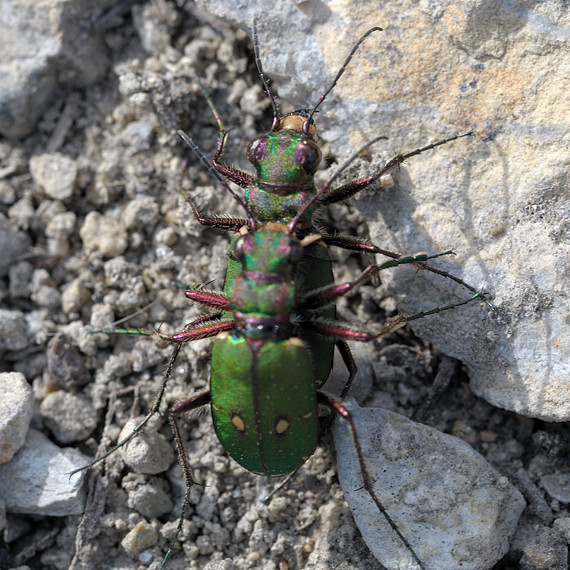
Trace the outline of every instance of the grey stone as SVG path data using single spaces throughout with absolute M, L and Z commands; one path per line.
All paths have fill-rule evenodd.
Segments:
M 24 0 L 4 2 L 0 27 L 0 134 L 10 138 L 20 138 L 30 133 L 39 118 L 54 98 L 60 85 L 89 86 L 102 78 L 108 63 L 100 37 L 92 27 L 93 16 L 98 10 L 101 2 L 54 0 L 40 1 Z
M 172 443 L 168 441 L 160 434 L 152 431 L 148 425 L 146 429 L 139 433 L 125 445 L 120 448 L 121 455 L 126 464 L 137 473 L 147 474 L 151 475 L 164 472 L 170 467 L 174 460 L 174 453 Z M 127 437 L 138 424 L 142 418 L 128 421 L 120 433 L 119 440 L 120 441 Z
M 56 200 L 65 200 L 71 197 L 75 190 L 78 171 L 75 161 L 68 157 L 59 153 L 53 153 L 34 156 L 30 159 L 30 172 L 37 185 L 41 187 L 48 196 Z
M 570 517 L 563 518 L 559 518 L 554 521 L 554 526 L 565 538 L 567 543 L 570 544 Z
M 24 445 L 33 411 L 33 394 L 32 389 L 23 374 L 15 372 L 0 373 L 0 392 L 3 396 L 0 400 L 0 465 L 9 462 L 17 451 Z
M 126 249 L 128 244 L 126 231 L 119 222 L 110 217 L 102 215 L 94 211 L 90 211 L 87 215 L 80 231 L 80 235 L 86 249 L 98 251 L 105 257 L 114 257 L 122 254 Z
M 570 473 L 560 473 L 556 474 L 550 474 L 546 475 L 541 478 L 541 484 L 549 495 L 553 498 L 563 503 L 570 503 Z
M 23 349 L 28 346 L 28 341 L 26 333 L 24 315 L 21 311 L 13 310 L 0 309 L 0 350 L 5 350 L 18 351 Z
M 72 442 L 85 440 L 93 432 L 97 425 L 98 415 L 90 400 L 80 394 L 73 394 L 60 389 L 47 395 L 40 405 L 40 413 L 46 425 L 60 443 L 67 444 Z
M 61 296 L 60 292 L 57 288 L 55 283 L 50 274 L 46 269 L 37 269 L 32 273 L 31 288 L 31 298 L 39 307 L 51 309 L 55 309 L 59 307 L 61 303 Z
M 84 357 L 74 345 L 72 336 L 63 332 L 59 332 L 49 340 L 47 351 L 47 363 L 46 378 L 49 384 L 62 387 L 68 390 L 74 389 L 87 383 L 91 380 L 91 376 L 85 365 Z
M 10 295 L 15 298 L 25 298 L 29 296 L 31 291 L 31 280 L 34 268 L 29 262 L 23 261 L 11 266 L 9 270 L 10 291 Z
M 0 251 L 3 253 L 0 257 L 0 277 L 7 275 L 12 265 L 29 247 L 29 238 L 22 232 L 12 225 L 4 215 L 0 213 Z
M 87 464 L 89 459 L 75 449 L 56 447 L 46 436 L 35 430 L 30 430 L 25 444 L 8 464 L 0 465 L 0 497 L 4 499 L 7 512 L 52 516 L 68 516 L 82 513 L 85 496 L 82 472 L 70 477 L 70 472 Z
M 56 239 L 68 239 L 72 233 L 75 227 L 76 217 L 75 212 L 67 211 L 55 215 L 48 223 L 46 230 L 46 236 Z
M 466 570 L 485 570 L 492 567 L 507 551 L 525 502 L 520 492 L 494 470 L 484 459 L 462 440 L 409 420 L 398 414 L 377 408 L 359 408 L 352 400 L 349 409 L 353 417 L 366 465 L 377 497 L 426 568 L 462 568 Z M 405 545 L 386 521 L 369 494 L 364 488 L 354 443 L 346 420 L 336 419 L 334 427 L 338 472 L 342 488 L 365 542 L 380 562 L 389 569 L 418 567 Z

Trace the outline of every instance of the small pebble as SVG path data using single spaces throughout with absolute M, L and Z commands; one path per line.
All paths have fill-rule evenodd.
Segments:
M 14 203 L 16 196 L 15 189 L 7 182 L 1 179 L 0 184 L 0 204 L 8 206 Z
M 570 544 L 570 517 L 565 517 L 563 518 L 559 518 L 554 521 L 554 528 L 561 532 L 565 539 L 568 544 Z
M 149 226 L 154 226 L 158 217 L 158 205 L 151 197 L 141 197 L 133 200 L 124 209 L 122 217 L 125 224 L 128 229 L 135 229 L 146 228 Z
M 137 272 L 136 266 L 130 263 L 123 257 L 119 256 L 108 260 L 104 263 L 105 279 L 106 285 L 110 287 L 115 287 L 122 290 L 128 288 L 129 280 L 135 276 Z
M 154 480 L 148 481 L 140 475 L 130 473 L 123 478 L 122 485 L 124 489 L 128 491 L 128 505 L 143 516 L 148 519 L 156 518 L 171 511 L 173 507 L 173 503 L 168 495 L 163 489 L 158 481 Z
M 542 486 L 551 497 L 563 503 L 570 503 L 570 473 L 559 473 L 557 474 L 549 474 L 542 477 L 541 482 Z
M 28 346 L 28 340 L 25 331 L 25 320 L 22 311 L 12 310 L 0 309 L 0 350 L 20 351 Z
M 72 394 L 63 390 L 58 390 L 47 395 L 40 406 L 40 412 L 45 424 L 53 434 L 58 442 L 65 444 L 86 439 L 96 428 L 98 419 L 96 411 L 87 397 L 80 394 Z
M 32 275 L 31 290 L 31 299 L 40 307 L 44 307 L 50 309 L 55 309 L 61 306 L 61 295 L 59 291 L 47 270 L 42 268 L 34 270 Z
M 470 426 L 461 420 L 456 420 L 453 426 L 452 433 L 455 436 L 460 438 L 465 441 L 471 445 L 474 445 L 477 441 L 477 435 L 474 429 Z
M 76 214 L 70 211 L 66 211 L 55 215 L 48 223 L 46 230 L 47 237 L 58 239 L 68 239 L 73 232 L 75 227 L 76 218 Z
M 492 431 L 491 431 L 484 430 L 479 433 L 481 441 L 485 443 L 492 443 L 496 441 L 497 439 L 497 433 Z
M 58 200 L 65 200 L 71 197 L 76 187 L 76 183 L 78 171 L 77 165 L 74 160 L 60 153 L 44 154 L 31 157 L 29 165 L 31 174 L 36 184 L 42 188 L 49 197 Z
M 122 254 L 126 249 L 128 244 L 127 233 L 121 224 L 112 218 L 101 215 L 97 212 L 91 211 L 87 215 L 80 231 L 80 236 L 83 241 L 84 246 L 87 250 L 98 251 L 105 257 L 114 257 Z
M 47 347 L 47 380 L 53 385 L 59 386 L 68 389 L 86 384 L 91 380 L 91 375 L 85 365 L 84 357 L 72 343 L 68 335 L 60 332 L 51 338 Z
M 7 275 L 10 268 L 17 258 L 24 254 L 29 246 L 29 239 L 26 234 L 16 229 L 8 220 L 4 215 L 0 213 L 0 250 L 2 253 L 0 256 L 0 277 Z
M 11 266 L 9 270 L 9 283 L 10 295 L 14 298 L 28 298 L 31 292 L 31 280 L 34 269 L 32 264 L 26 261 L 22 261 Z
M 121 545 L 126 552 L 132 556 L 135 557 L 143 551 L 156 545 L 159 536 L 158 532 L 151 524 L 144 522 L 140 522 L 125 536 L 121 542 Z
M 25 195 L 25 197 L 17 201 L 9 208 L 8 213 L 11 222 L 16 225 L 21 229 L 27 231 L 31 224 L 35 214 L 34 205 L 29 197 Z
M 196 545 L 198 548 L 201 555 L 204 556 L 210 554 L 214 552 L 214 547 L 211 541 L 211 538 L 207 535 L 199 535 L 196 540 Z
M 137 473 L 148 474 L 152 475 L 166 471 L 170 467 L 174 460 L 174 451 L 171 442 L 167 441 L 165 437 L 158 433 L 146 429 L 137 434 L 130 442 L 120 448 L 121 455 L 126 464 Z M 127 437 L 141 420 L 141 418 L 127 421 L 119 437 L 119 442 Z
M 90 298 L 90 292 L 80 279 L 75 279 L 68 284 L 63 291 L 61 297 L 61 302 L 62 310 L 67 314 L 74 312 L 78 312 L 81 308 Z
M 558 529 L 541 526 L 537 530 L 536 536 L 528 543 L 523 548 L 523 556 L 519 562 L 519 568 L 522 570 L 562 570 L 568 568 L 568 550 L 565 539 L 562 534 Z
M 119 139 L 124 141 L 129 147 L 130 152 L 135 153 L 146 150 L 150 147 L 154 130 L 154 124 L 150 121 L 140 120 L 142 121 L 133 121 L 127 124 L 120 134 Z
M 163 228 L 156 233 L 154 237 L 154 241 L 155 245 L 165 245 L 171 247 L 175 245 L 178 241 L 178 237 L 175 231 L 172 228 L 168 227 L 167 228 Z

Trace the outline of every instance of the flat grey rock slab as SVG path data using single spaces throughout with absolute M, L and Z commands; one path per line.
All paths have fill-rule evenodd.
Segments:
M 40 432 L 32 429 L 28 433 L 26 443 L 8 464 L 0 465 L 0 496 L 5 502 L 7 512 L 53 516 L 81 515 L 85 499 L 85 490 L 83 486 L 83 474 L 79 473 L 70 478 L 71 471 L 86 465 L 90 460 L 77 450 L 69 448 L 59 448 Z
M 374 491 L 387 512 L 425 567 L 434 570 L 461 568 L 465 570 L 484 570 L 492 567 L 509 550 L 509 541 L 515 530 L 520 516 L 526 504 L 520 492 L 498 473 L 464 441 L 380 408 L 359 408 L 351 399 L 349 409 L 352 414 Z M 420 568 L 401 539 L 391 527 L 363 486 L 363 482 L 353 440 L 346 421 L 337 418 L 333 427 L 337 453 L 338 473 L 342 488 L 363 538 L 377 559 L 390 570 Z

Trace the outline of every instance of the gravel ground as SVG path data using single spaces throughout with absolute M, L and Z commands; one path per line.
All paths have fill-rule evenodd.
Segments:
M 215 149 L 217 128 L 194 77 L 200 77 L 231 134 L 226 161 L 247 170 L 244 150 L 249 140 L 270 127 L 271 115 L 256 74 L 250 40 L 243 32 L 208 23 L 169 3 L 167 12 L 144 17 L 144 27 L 127 11 L 101 23 L 110 66 L 105 78 L 90 89 L 63 89 L 32 134 L 17 142 L 0 141 L 3 168 L 1 212 L 18 231 L 16 245 L 21 248 L 0 284 L 2 308 L 22 317 L 24 343 L 18 345 L 18 322 L 3 321 L 4 335 L 16 343 L 3 345 L 1 371 L 21 371 L 33 387 L 35 406 L 31 425 L 61 447 L 74 447 L 90 458 L 113 445 L 128 420 L 143 416 L 152 404 L 170 348 L 143 336 L 87 334 L 88 330 L 113 326 L 120 318 L 131 317 L 119 326 L 167 332 L 179 330 L 201 311 L 186 299 L 179 284 L 210 283 L 214 289 L 222 286 L 229 236 L 196 223 L 180 191 L 191 191 L 204 211 L 240 214 L 235 205 L 175 134 L 178 127 L 189 131 L 208 157 Z M 369 552 L 353 522 L 336 475 L 334 445 L 326 429 L 315 454 L 268 505 L 259 501 L 276 483 L 246 472 L 223 453 L 206 413 L 182 420 L 183 433 L 195 480 L 188 518 L 168 568 L 262 569 L 309 568 L 378 569 L 382 567 Z M 361 391 L 370 401 L 410 417 L 417 413 L 430 426 L 464 439 L 522 491 L 530 505 L 523 513 L 509 552 L 495 568 L 567 568 L 570 531 L 567 425 L 544 423 L 495 408 L 471 394 L 463 367 L 404 329 L 378 341 L 358 362 L 369 382 Z M 180 512 L 183 486 L 168 426 L 158 419 L 150 424 L 143 456 L 148 459 L 147 474 L 136 473 L 117 452 L 85 474 L 88 493 L 84 515 L 56 516 L 9 511 L 0 560 L 1 568 L 156 568 L 167 547 Z M 203 340 L 184 347 L 170 379 L 161 410 L 207 387 L 211 340 Z M 338 305 L 341 316 L 364 329 L 396 314 L 396 306 L 381 287 L 366 287 Z M 366 238 L 367 225 L 345 204 L 322 215 L 324 225 Z M 354 277 L 366 261 L 337 250 L 335 268 L 338 280 Z M 159 55 L 149 55 L 141 44 L 153 34 L 164 34 L 171 45 Z M 450 327 L 462 316 L 459 308 L 440 317 Z M 441 389 L 426 407 L 436 377 Z

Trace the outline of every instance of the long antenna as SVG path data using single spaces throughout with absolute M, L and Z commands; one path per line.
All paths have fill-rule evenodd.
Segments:
M 379 27 L 373 27 L 364 33 L 352 48 L 344 63 L 338 72 L 336 76 L 326 91 L 320 98 L 317 103 L 309 114 L 303 125 L 303 131 L 305 135 L 309 135 L 309 128 L 311 124 L 313 116 L 326 97 L 334 87 L 346 69 L 353 56 L 360 46 L 366 39 L 371 34 L 376 31 L 383 31 L 383 29 Z
M 277 105 L 273 93 L 270 88 L 269 83 L 269 79 L 264 73 L 260 56 L 258 32 L 257 31 L 257 25 L 258 19 L 256 16 L 253 21 L 253 44 L 255 61 L 259 76 L 263 84 L 264 89 L 270 101 L 273 113 L 273 121 L 271 129 L 273 131 L 277 130 L 280 122 Z

